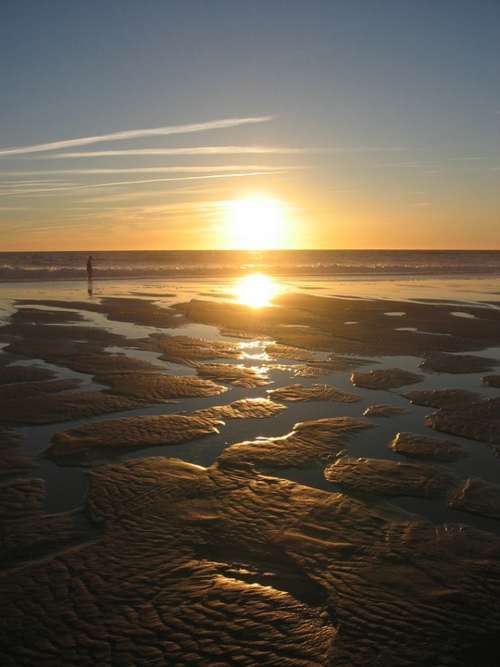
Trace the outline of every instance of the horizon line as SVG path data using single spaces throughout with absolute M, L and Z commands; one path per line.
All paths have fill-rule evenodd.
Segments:
M 38 250 L 34 249 L 26 250 L 1 250 L 0 255 L 11 253 L 65 253 L 67 252 L 88 254 L 94 253 L 117 252 L 131 253 L 132 252 L 244 252 L 251 253 L 274 252 L 491 252 L 500 253 L 500 248 L 414 248 L 410 247 L 388 248 L 278 248 L 251 249 L 238 248 L 194 248 L 190 249 L 184 248 L 113 249 L 100 250 L 96 249 L 92 250 L 88 249 L 84 250 L 78 249 L 52 250 Z

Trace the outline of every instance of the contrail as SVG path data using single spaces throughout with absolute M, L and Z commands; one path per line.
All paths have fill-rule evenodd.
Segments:
M 143 129 L 120 131 L 107 134 L 76 138 L 18 147 L 0 148 L 0 156 L 8 156 L 50 151 L 105 142 L 127 140 L 155 136 L 163 136 L 229 128 L 249 124 L 267 122 L 273 119 L 273 115 L 263 116 L 222 119 L 198 123 Z
M 283 154 L 302 154 L 309 151 L 303 148 L 274 147 L 262 146 L 199 146 L 197 147 L 167 148 L 148 148 L 74 152 L 60 153 L 48 156 L 43 156 L 44 159 L 92 158 L 99 157 L 153 156 L 164 156 L 233 155 L 272 154 L 280 155 Z
M 129 181 L 109 182 L 96 184 L 92 184 L 73 186 L 63 186 L 55 188 L 44 188 L 29 190 L 27 193 L 26 190 L 18 191 L 4 191 L 0 192 L 0 196 L 12 196 L 60 191 L 75 191 L 89 189 L 112 187 L 163 182 L 170 182 L 200 180 L 245 177 L 251 177 L 265 175 L 278 175 L 288 173 L 285 169 L 278 171 L 264 171 L 246 172 L 225 174 L 213 174 L 197 176 L 161 178 L 157 179 L 145 179 Z

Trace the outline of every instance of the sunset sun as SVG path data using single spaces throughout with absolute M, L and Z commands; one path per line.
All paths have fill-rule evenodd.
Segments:
M 282 247 L 285 237 L 286 217 L 285 208 L 280 201 L 266 196 L 254 195 L 229 202 L 227 216 L 228 232 L 232 242 L 232 247 L 242 249 L 252 250 L 273 249 Z

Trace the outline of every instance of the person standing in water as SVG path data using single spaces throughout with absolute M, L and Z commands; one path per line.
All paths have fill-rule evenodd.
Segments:
M 92 296 L 93 292 L 93 259 L 91 255 L 89 255 L 87 260 L 86 271 L 87 269 L 88 285 L 88 292 L 89 296 Z

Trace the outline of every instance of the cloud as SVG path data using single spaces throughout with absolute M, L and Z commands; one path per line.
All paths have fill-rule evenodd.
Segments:
M 20 180 L 12 181 L 6 181 L 0 184 L 0 188 L 13 187 L 30 187 L 36 185 L 68 185 L 72 184 L 67 182 L 59 179 L 41 179 L 33 180 L 29 180 L 19 181 Z
M 29 195 L 34 194 L 66 191 L 82 186 L 64 185 L 63 186 L 47 187 L 21 188 L 4 189 L 0 189 L 0 196 L 8 196 Z
M 32 159 L 61 159 L 138 156 L 167 156 L 234 155 L 262 154 L 279 155 L 315 153 L 336 153 L 349 154 L 380 152 L 398 152 L 404 150 L 400 147 L 372 147 L 366 146 L 352 147 L 313 148 L 291 147 L 255 146 L 216 145 L 218 146 L 203 146 L 172 148 L 146 148 L 72 152 L 60 153 L 48 156 L 37 156 Z
M 127 181 L 112 182 L 63 187 L 33 189 L 28 191 L 28 195 L 38 193 L 43 194 L 47 192 L 59 191 L 63 190 L 68 192 L 99 188 L 113 187 L 143 184 L 200 180 L 205 180 L 244 177 L 252 177 L 266 175 L 278 175 L 286 173 L 285 169 L 278 171 L 272 171 L 268 170 L 249 172 L 240 172 L 225 174 L 211 174 L 195 176 L 181 177 L 174 177 L 155 179 L 146 179 Z M 0 192 L 0 196 L 17 195 L 27 195 L 26 189 L 15 191 L 4 191 Z
M 15 181 L 0 183 L 0 195 L 11 195 L 24 194 L 28 195 L 33 193 L 65 190 L 76 185 L 75 183 L 67 181 L 51 181 L 39 180 L 41 181 L 23 182 Z
M 225 174 L 212 174 L 200 176 L 178 177 L 155 179 L 147 179 L 131 181 L 106 183 L 86 185 L 79 186 L 73 189 L 88 189 L 136 184 L 145 184 L 159 182 L 172 182 L 211 179 L 229 178 L 266 175 L 286 173 L 285 170 L 277 171 L 264 170 L 264 171 L 245 172 Z
M 0 206 L 0 212 L 10 211 L 8 212 L 10 212 L 33 210 L 33 207 L 19 206 Z
M 256 171 L 265 170 L 269 172 L 275 171 L 279 171 L 283 169 L 296 169 L 302 167 L 296 166 L 292 167 L 259 165 L 250 164 L 252 165 L 215 165 L 193 166 L 167 166 L 145 167 L 109 168 L 60 169 L 52 170 L 12 171 L 0 172 L 0 176 L 44 175 L 96 175 L 115 174 L 138 173 L 201 173 L 235 171 Z
M 167 148 L 150 148 L 128 149 L 93 151 L 59 153 L 54 155 L 44 156 L 44 159 L 91 158 L 99 157 L 153 156 L 216 155 L 275 154 L 303 154 L 309 151 L 303 148 L 274 147 L 268 146 L 199 146 L 197 147 Z
M 162 198 L 174 196 L 187 195 L 195 195 L 206 194 L 219 191 L 217 189 L 208 187 L 188 187 L 186 188 L 178 188 L 170 190 L 158 189 L 160 190 L 136 190 L 109 194 L 85 196 L 78 200 L 82 206 L 95 204 L 112 203 L 141 199 Z
M 69 139 L 27 146 L 0 148 L 0 156 L 8 156 L 44 152 L 105 142 L 126 140 L 156 136 L 162 136 L 200 132 L 204 131 L 230 128 L 248 124 L 267 122 L 273 119 L 272 115 L 263 116 L 222 119 L 198 123 L 143 129 L 120 131 L 107 134 Z
M 484 157 L 476 156 L 465 156 L 461 157 L 449 157 L 448 159 L 451 161 L 479 161 L 485 159 Z

